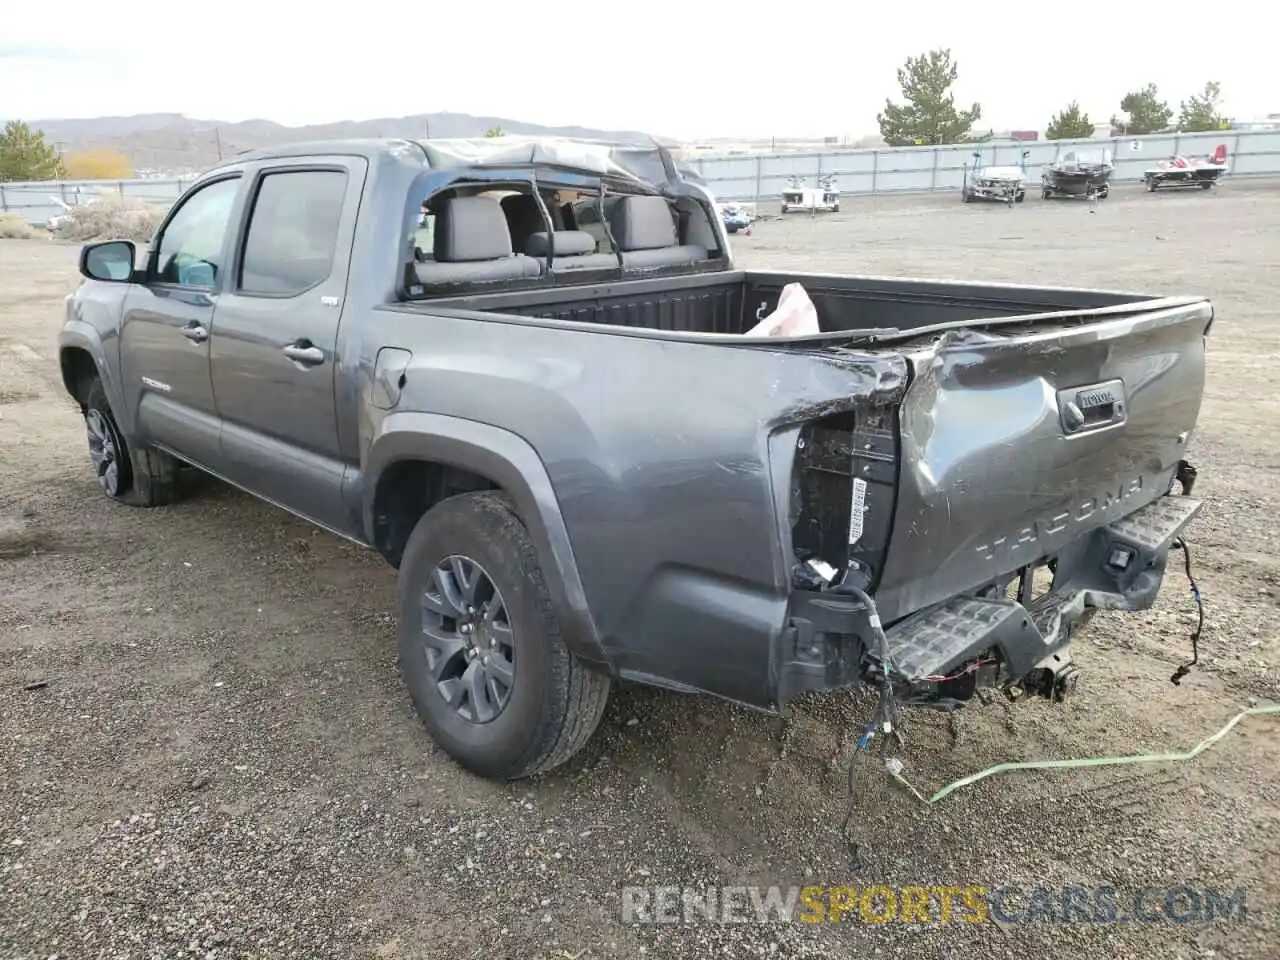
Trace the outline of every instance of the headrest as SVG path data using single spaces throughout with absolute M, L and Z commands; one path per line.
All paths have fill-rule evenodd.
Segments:
M 439 262 L 465 262 L 494 260 L 510 256 L 513 252 L 509 228 L 499 201 L 491 197 L 455 197 L 444 200 L 435 206 L 436 216 L 434 227 L 434 259 Z
M 583 231 L 558 231 L 553 234 L 542 231 L 530 234 L 524 252 L 531 257 L 546 257 L 551 254 L 555 257 L 573 256 L 594 253 L 596 249 L 596 241 L 592 235 Z
M 610 213 L 609 221 L 612 235 L 620 250 L 626 252 L 677 246 L 678 242 L 676 227 L 669 204 L 664 198 L 657 196 L 625 196 L 618 199 Z

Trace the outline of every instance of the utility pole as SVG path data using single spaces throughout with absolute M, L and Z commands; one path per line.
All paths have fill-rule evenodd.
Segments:
M 220 130 L 216 125 L 214 131 L 215 137 L 215 141 L 219 162 L 223 159 L 222 147 L 220 139 Z

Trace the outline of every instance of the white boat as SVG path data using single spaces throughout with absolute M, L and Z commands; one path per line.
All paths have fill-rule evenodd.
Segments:
M 1174 187 L 1193 187 L 1209 190 L 1229 168 L 1227 161 L 1227 146 L 1220 143 L 1213 154 L 1207 157 L 1190 157 L 1174 155 L 1146 170 L 1143 177 L 1145 188 L 1150 192 L 1160 189 Z
M 1011 204 L 1025 200 L 1025 171 L 1019 166 L 980 166 L 981 152 L 973 151 L 973 164 L 965 164 L 962 200 L 967 203 L 976 200 L 991 200 Z M 1030 151 L 1023 151 L 1024 160 Z
M 787 188 L 781 192 L 781 213 L 785 214 L 794 211 L 807 211 L 838 212 L 840 208 L 840 196 L 834 175 L 830 175 L 818 178 L 818 187 L 809 187 L 801 177 L 790 177 Z

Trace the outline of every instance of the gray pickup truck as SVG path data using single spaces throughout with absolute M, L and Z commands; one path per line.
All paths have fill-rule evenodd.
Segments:
M 397 570 L 400 664 L 417 711 L 432 735 L 457 762 L 489 778 L 517 778 L 551 768 L 575 754 L 598 725 L 613 678 L 714 695 L 773 711 L 801 693 L 867 683 L 892 686 L 900 702 L 953 709 L 982 687 L 1059 694 L 1071 685 L 1070 634 L 1094 609 L 1139 610 L 1154 602 L 1171 549 L 1199 508 L 1185 451 L 1201 405 L 1211 305 L 1204 299 L 975 283 L 744 271 L 735 267 L 710 191 L 664 148 L 508 138 L 479 141 L 330 141 L 241 155 L 204 174 L 176 203 L 143 256 L 126 240 L 86 245 L 59 342 L 63 383 L 83 411 L 93 471 L 106 496 L 143 507 L 173 502 L 185 467 L 198 468 L 379 553 Z M 747 335 L 790 282 L 801 282 L 817 310 L 821 333 L 802 336 Z

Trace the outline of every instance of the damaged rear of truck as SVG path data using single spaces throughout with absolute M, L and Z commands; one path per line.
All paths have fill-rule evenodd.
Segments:
M 1017 687 L 1056 698 L 1071 691 L 1077 675 L 1068 650 L 1073 629 L 1098 609 L 1138 611 L 1154 603 L 1171 551 L 1202 504 L 1190 496 L 1196 474 L 1185 453 L 1204 390 L 1204 347 L 1213 309 L 1201 299 L 1169 299 L 947 330 L 930 337 L 920 331 L 878 362 L 881 389 L 894 382 L 890 397 L 872 390 L 779 431 L 773 449 L 790 484 L 786 507 L 794 589 L 776 658 L 780 699 L 865 678 L 898 683 L 899 700 L 949 709 L 969 699 L 979 686 Z
M 1211 305 L 1199 297 L 1157 298 L 1099 291 L 740 271 L 617 285 L 612 289 L 490 295 L 423 304 L 435 316 L 504 316 L 536 326 L 506 339 L 512 379 L 495 380 L 493 394 L 514 400 L 485 411 L 528 439 L 546 463 L 576 561 L 598 650 L 581 652 L 625 678 L 778 710 L 797 695 L 869 682 L 894 684 L 897 701 L 953 709 L 982 687 L 1023 688 L 1054 697 L 1068 693 L 1076 674 L 1068 651 L 1072 630 L 1098 609 L 1141 610 L 1155 601 L 1170 550 L 1200 508 L 1185 451 L 1201 405 Z M 789 282 L 804 285 L 827 332 L 777 339 L 700 333 L 717 325 L 736 332 L 768 314 Z M 516 372 L 520 357 L 552 352 L 560 375 Z M 552 337 L 563 319 L 593 324 L 588 339 Z

